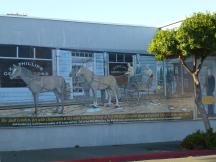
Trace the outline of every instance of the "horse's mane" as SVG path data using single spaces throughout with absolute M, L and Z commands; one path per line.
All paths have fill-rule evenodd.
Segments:
M 84 76 L 84 77 L 86 80 L 87 81 L 91 81 L 94 77 L 95 75 L 92 71 L 85 67 L 81 67 L 81 70 L 84 72 L 82 72 Z
M 82 69 L 88 73 L 92 73 L 90 74 L 95 75 L 94 72 L 93 72 L 87 68 L 86 67 L 82 67 Z
M 31 71 L 24 67 L 21 67 L 21 71 L 27 76 L 30 77 L 34 77 L 33 73 Z

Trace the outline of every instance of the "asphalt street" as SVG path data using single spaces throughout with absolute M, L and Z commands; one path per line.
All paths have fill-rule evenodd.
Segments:
M 39 150 L 20 151 L 4 152 L 0 152 L 0 156 L 1 160 L 0 162 L 47 162 L 65 160 L 79 160 L 83 159 L 96 158 L 112 156 L 123 156 L 133 154 L 138 154 L 151 153 L 165 151 L 177 151 L 181 149 L 180 144 L 179 142 L 169 142 L 165 143 L 151 143 L 145 144 L 123 145 L 106 146 L 94 147 L 81 147 L 77 146 L 72 148 L 57 149 Z

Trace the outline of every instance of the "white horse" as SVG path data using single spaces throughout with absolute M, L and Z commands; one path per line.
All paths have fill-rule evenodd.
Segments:
M 24 81 L 31 92 L 33 96 L 34 100 L 35 114 L 37 114 L 37 107 L 39 95 L 39 93 L 51 91 L 53 91 L 56 97 L 57 103 L 57 108 L 55 112 L 59 113 L 63 113 L 64 107 L 64 98 L 65 82 L 64 78 L 60 76 L 45 76 L 33 75 L 32 72 L 27 69 L 23 67 L 14 65 L 13 68 L 12 72 L 10 75 L 10 79 L 15 79 L 19 77 Z M 59 109 L 59 100 L 61 101 L 61 105 L 62 109 L 61 110 L 57 110 Z
M 119 107 L 118 94 L 118 86 L 115 77 L 111 76 L 112 75 L 104 76 L 98 76 L 93 73 L 93 72 L 88 69 L 84 67 L 81 67 L 76 74 L 76 76 L 82 76 L 85 80 L 88 85 L 89 85 L 93 92 L 94 100 L 93 106 L 96 107 L 97 107 L 97 102 L 96 91 L 99 90 L 106 90 L 106 91 L 108 95 L 108 105 L 109 107 L 112 103 L 111 102 L 112 93 L 114 94 L 116 101 L 116 107 Z

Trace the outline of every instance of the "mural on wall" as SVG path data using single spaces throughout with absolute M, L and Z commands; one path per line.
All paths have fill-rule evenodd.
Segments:
M 103 76 L 98 76 L 96 75 L 91 71 L 87 69 L 89 68 L 81 67 L 76 74 L 77 77 L 82 76 L 89 87 L 92 91 L 94 100 L 93 107 L 96 108 L 98 107 L 96 92 L 98 90 L 102 90 L 107 92 L 108 98 L 108 102 L 107 106 L 111 106 L 111 103 L 112 95 L 113 93 L 116 101 L 115 107 L 119 107 L 118 96 L 118 86 L 116 80 L 113 75 Z
M 9 77 L 12 71 L 13 67 L 13 65 L 18 65 L 22 67 L 25 67 L 30 70 L 34 75 L 38 75 L 45 76 L 52 75 L 52 63 L 51 61 L 39 60 L 34 60 L 36 61 L 23 59 L 22 60 L 8 59 L 0 59 L 0 78 L 1 82 L 0 83 L 0 87 L 6 87 L 4 88 L 11 87 L 25 87 L 26 85 L 24 81 L 18 78 L 15 80 L 11 80 L 10 77 Z
M 12 71 L 9 76 L 11 80 L 18 78 L 18 77 L 24 81 L 26 85 L 33 95 L 34 105 L 35 111 L 34 109 L 34 113 L 36 116 L 38 111 L 37 109 L 39 94 L 43 92 L 47 92 L 51 91 L 55 94 L 57 103 L 57 108 L 55 112 L 60 113 L 62 114 L 64 109 L 64 92 L 66 85 L 64 78 L 60 76 L 42 76 L 39 74 L 33 74 L 32 71 L 31 71 L 24 67 L 13 65 Z M 61 109 L 59 109 L 59 100 L 61 103 Z
M 78 124 L 93 123 L 105 123 L 153 120 L 168 120 L 193 119 L 195 110 L 194 100 L 193 83 L 191 79 L 176 60 L 168 60 L 165 62 L 156 62 L 152 56 L 139 56 L 139 61 L 131 61 L 118 64 L 118 62 L 105 62 L 106 54 L 96 54 L 87 52 L 75 54 L 65 50 L 61 55 L 51 60 L 39 60 L 38 61 L 9 59 L 6 63 L 1 58 L 1 81 L 0 96 L 3 98 L 10 95 L 15 97 L 8 98 L 7 103 L 11 103 L 6 106 L 2 99 L 0 102 L 0 125 L 3 127 L 38 126 L 57 125 Z M 200 76 L 202 81 L 203 95 L 206 96 L 203 101 L 210 116 L 215 116 L 214 98 L 215 94 L 215 69 L 214 65 L 216 61 L 214 58 L 206 61 Z M 66 97 L 67 92 L 70 96 Z M 29 96 L 29 100 L 25 99 Z M 69 83 L 70 87 L 66 86 Z

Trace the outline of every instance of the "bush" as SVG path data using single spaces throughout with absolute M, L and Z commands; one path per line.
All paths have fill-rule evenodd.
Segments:
M 181 144 L 182 147 L 188 149 L 216 149 L 216 133 L 215 131 L 214 133 L 212 128 L 210 129 L 206 132 L 201 132 L 199 129 L 198 131 L 194 133 L 189 135 L 183 139 L 182 143 Z

